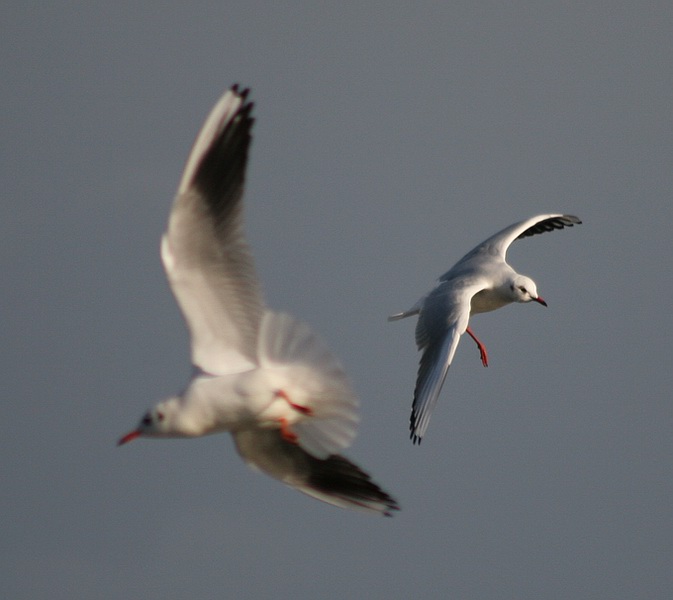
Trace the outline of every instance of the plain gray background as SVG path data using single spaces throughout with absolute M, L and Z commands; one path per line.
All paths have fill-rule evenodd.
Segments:
M 669 2 L 246 2 L 6 2 L 0 10 L 2 77 L 0 92 L 3 392 L 1 594 L 10 599 L 429 598 L 478 599 L 663 599 L 673 595 L 673 460 L 670 362 L 673 157 L 673 5 Z M 159 262 L 159 241 L 186 156 L 202 121 L 222 91 L 235 82 L 251 87 L 257 119 L 248 176 L 246 227 L 269 304 L 308 320 L 342 359 L 362 400 L 362 426 L 348 454 L 396 496 L 404 509 L 392 519 L 370 517 L 324 505 L 245 468 L 226 434 L 197 440 L 139 441 L 120 449 L 114 444 L 154 402 L 182 388 L 190 373 L 187 335 Z M 408 418 L 418 358 L 413 341 L 414 320 L 387 324 L 386 315 L 409 307 L 455 261 L 485 237 L 520 219 L 548 211 L 578 214 L 583 226 L 516 242 L 508 256 L 514 267 L 535 279 L 550 308 L 521 304 L 474 318 L 471 325 L 489 349 L 491 367 L 484 369 L 473 341 L 463 339 L 422 447 L 408 441 Z

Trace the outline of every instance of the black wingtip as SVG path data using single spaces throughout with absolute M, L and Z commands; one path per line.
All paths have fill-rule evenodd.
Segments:
M 415 428 L 413 422 L 410 426 L 410 436 L 409 436 L 411 440 L 413 445 L 420 445 L 422 441 L 422 437 L 417 434 L 415 430 Z
M 553 217 L 539 221 L 519 235 L 517 239 L 521 239 L 527 237 L 550 231 L 563 229 L 567 227 L 572 227 L 576 225 L 582 224 L 582 222 L 577 216 L 571 215 L 564 215 L 557 217 Z
M 193 175 L 191 183 L 201 192 L 217 224 L 225 222 L 232 210 L 236 209 L 245 177 L 245 171 L 251 139 L 251 132 L 255 119 L 250 115 L 255 104 L 247 100 L 249 88 L 241 89 L 237 83 L 230 87 L 230 92 L 235 94 L 243 101 L 232 114 L 228 115 L 219 132 L 213 138 L 209 147 L 205 150 Z
M 241 88 L 240 84 L 236 83 L 230 87 L 231 91 L 235 93 L 245 100 L 250 92 L 250 88 L 249 87 Z
M 372 480 L 370 475 L 352 462 L 341 455 L 333 455 L 324 460 L 309 457 L 309 462 L 312 466 L 310 475 L 307 482 L 309 486 L 328 495 L 339 498 L 353 505 L 369 510 L 374 510 L 385 516 L 392 516 L 394 511 L 400 510 L 399 504 L 395 499 Z
M 243 101 L 243 105 L 239 108 L 238 113 L 245 116 L 251 125 L 254 123 L 255 119 L 249 116 L 255 105 L 254 101 L 247 101 L 251 90 L 249 87 L 242 88 L 237 82 L 230 87 L 230 91 L 236 94 Z
M 416 428 L 417 422 L 417 416 L 413 407 L 409 419 L 409 425 L 410 433 L 409 437 L 411 440 L 413 445 L 420 445 L 422 441 L 422 437 L 416 433 L 417 427 Z

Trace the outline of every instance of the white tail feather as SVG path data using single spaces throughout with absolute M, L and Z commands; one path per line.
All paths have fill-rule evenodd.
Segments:
M 423 297 L 421 300 L 417 301 L 415 305 L 409 309 L 389 316 L 387 319 L 389 322 L 394 321 L 400 320 L 406 318 L 410 316 L 418 315 L 422 306 L 422 302 L 424 299 Z
M 318 336 L 305 324 L 286 314 L 266 311 L 260 329 L 258 351 L 258 358 L 261 367 L 280 372 L 287 383 L 287 392 L 293 402 L 310 410 L 310 414 L 293 425 L 292 430 L 298 435 L 298 443 L 314 457 L 323 458 L 336 453 L 351 444 L 355 436 L 358 422 L 358 402 L 349 380 L 338 361 Z

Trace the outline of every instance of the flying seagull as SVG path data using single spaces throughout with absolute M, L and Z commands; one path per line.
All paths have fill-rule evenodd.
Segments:
M 145 413 L 137 427 L 119 440 L 119 446 L 139 437 L 156 438 L 194 437 L 223 432 L 231 432 L 238 452 L 246 463 L 302 492 L 333 505 L 387 515 L 398 509 L 398 503 L 361 469 L 338 453 L 354 440 L 358 419 L 358 400 L 339 362 L 308 326 L 286 314 L 273 312 L 265 307 L 250 252 L 242 231 L 242 196 L 253 122 L 249 90 L 232 86 L 215 105 L 197 137 L 186 164 L 161 245 L 162 261 L 173 293 L 184 315 L 191 337 L 192 379 L 184 392 L 164 400 Z
M 538 295 L 536 284 L 529 278 L 514 271 L 506 261 L 506 252 L 512 242 L 519 239 L 554 230 L 581 224 L 576 216 L 562 214 L 543 214 L 513 224 L 484 241 L 459 260 L 452 268 L 439 278 L 437 286 L 408 310 L 389 316 L 388 321 L 394 321 L 418 314 L 415 336 L 418 349 L 423 351 L 417 376 L 410 420 L 410 437 L 413 443 L 421 443 L 462 334 L 466 332 L 477 344 L 483 365 L 488 367 L 488 356 L 485 347 L 468 325 L 470 315 L 495 310 L 513 302 L 536 302 L 547 307 L 546 302 Z

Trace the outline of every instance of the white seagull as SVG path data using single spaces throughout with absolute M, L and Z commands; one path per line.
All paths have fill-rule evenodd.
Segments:
M 516 273 L 506 261 L 506 252 L 511 243 L 517 239 L 580 224 L 580 220 L 575 216 L 559 214 L 543 214 L 513 224 L 484 241 L 458 261 L 452 268 L 439 278 L 437 286 L 408 310 L 388 317 L 390 322 L 414 315 L 418 315 L 415 337 L 418 349 L 423 351 L 418 371 L 410 420 L 410 437 L 414 443 L 420 443 L 425 432 L 462 334 L 467 332 L 478 345 L 483 366 L 488 366 L 488 358 L 485 346 L 477 338 L 468 325 L 470 315 L 494 310 L 513 302 L 526 302 L 535 301 L 546 307 L 546 302 L 538 295 L 536 285 L 530 278 Z
M 253 104 L 247 100 L 248 91 L 234 86 L 219 99 L 203 125 L 187 161 L 161 245 L 161 254 L 167 277 L 190 331 L 194 374 L 185 392 L 162 401 L 145 413 L 136 429 L 120 438 L 119 446 L 139 437 L 158 438 L 192 437 L 228 431 L 232 434 L 238 453 L 248 464 L 298 490 L 333 505 L 389 515 L 398 508 L 397 502 L 357 466 L 338 454 L 354 440 L 358 419 L 358 400 L 340 364 L 308 326 L 285 314 L 275 313 L 265 307 L 248 246 L 242 232 L 242 195 L 253 121 L 251 114 Z

